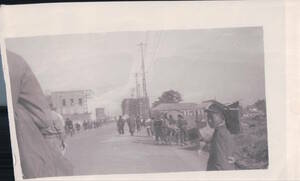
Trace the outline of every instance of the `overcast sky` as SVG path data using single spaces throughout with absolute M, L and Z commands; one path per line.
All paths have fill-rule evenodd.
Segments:
M 132 90 L 135 86 L 134 74 L 140 70 L 141 51 L 137 44 L 143 41 L 147 44 L 145 48 L 145 57 L 147 73 L 147 84 L 151 102 L 155 101 L 163 91 L 173 89 L 181 93 L 185 102 L 200 102 L 207 99 L 215 98 L 223 102 L 229 102 L 237 100 L 241 100 L 243 104 L 250 104 L 258 99 L 265 98 L 264 71 L 263 36 L 262 28 L 253 28 L 208 29 L 204 30 L 183 30 L 140 32 L 119 32 L 95 34 L 85 34 L 50 36 L 10 39 L 6 41 L 8 49 L 22 56 L 28 63 L 39 80 L 44 91 L 50 91 L 80 89 L 92 89 L 95 93 L 90 103 L 91 107 L 104 106 L 112 113 L 120 113 L 120 105 L 123 98 L 130 97 Z

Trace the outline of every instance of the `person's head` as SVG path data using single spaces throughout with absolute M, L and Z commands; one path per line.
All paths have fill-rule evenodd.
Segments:
M 179 120 L 183 119 L 183 117 L 180 113 L 177 117 Z
M 209 125 L 211 128 L 215 128 L 221 125 L 225 124 L 225 119 L 223 110 L 220 106 L 216 105 L 213 105 L 211 106 L 207 109 L 205 111 L 207 114 L 207 121 Z
M 208 119 L 207 121 L 209 125 L 211 128 L 215 128 L 219 126 L 224 124 L 225 122 L 224 114 L 220 112 L 209 112 L 208 115 Z

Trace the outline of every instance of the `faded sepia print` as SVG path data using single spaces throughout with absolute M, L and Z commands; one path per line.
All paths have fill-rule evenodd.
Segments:
M 196 171 L 267 169 L 269 164 L 268 151 L 265 85 L 264 46 L 263 27 L 240 27 L 234 28 L 200 29 L 186 30 L 126 31 L 99 33 L 40 36 L 6 39 L 6 52 L 10 78 L 17 138 L 23 178 L 88 175 L 150 173 Z

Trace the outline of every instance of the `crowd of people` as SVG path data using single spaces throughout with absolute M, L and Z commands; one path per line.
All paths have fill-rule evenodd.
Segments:
M 118 120 L 117 121 L 117 129 L 119 134 L 123 134 L 125 133 L 124 128 L 127 123 L 128 131 L 132 137 L 135 133 L 140 134 L 141 130 L 145 125 L 145 120 L 144 120 L 138 116 L 134 117 L 136 118 L 131 118 L 125 115 L 126 116 L 119 116 Z
M 155 118 L 152 117 L 148 123 L 147 132 L 149 136 L 154 135 L 156 143 L 159 144 L 171 144 L 186 145 L 186 141 L 188 141 L 188 135 L 187 122 L 183 117 L 182 115 L 178 115 L 178 116 L 177 120 L 173 119 L 172 115 L 169 115 L 169 117 L 165 114 L 159 117 Z
M 102 123 L 95 121 L 84 121 L 81 126 L 69 119 L 64 122 L 62 117 L 52 109 L 43 93 L 39 83 L 27 63 L 19 56 L 7 50 L 7 56 L 11 82 L 11 91 L 15 125 L 20 159 L 23 174 L 23 178 L 29 178 L 73 175 L 73 166 L 70 162 L 64 155 L 66 148 L 64 140 L 64 131 L 68 132 L 71 130 L 72 134 L 77 131 L 90 129 L 100 127 Z M 126 123 L 131 135 L 139 134 L 144 127 L 147 131 L 148 136 L 153 136 L 157 144 L 176 144 L 185 145 L 189 138 L 187 123 L 183 116 L 179 115 L 176 121 L 173 117 L 163 114 L 156 117 L 152 117 L 146 120 L 138 116 L 134 118 L 125 117 L 120 116 L 117 121 L 118 133 L 124 135 L 124 127 Z M 221 106 L 215 104 L 206 109 L 208 117 L 207 121 L 210 127 L 214 130 L 213 135 L 209 138 L 202 137 L 204 141 L 210 144 L 209 155 L 207 166 L 207 170 L 234 170 L 234 165 L 235 161 L 234 154 L 234 145 L 233 140 L 226 124 L 225 116 Z
M 153 136 L 156 144 L 171 144 L 186 145 L 188 140 L 189 140 L 189 136 L 187 126 L 187 122 L 182 115 L 178 115 L 177 119 L 175 120 L 172 115 L 162 114 L 156 117 L 152 117 L 148 119 L 143 119 L 139 116 L 132 118 L 124 116 L 119 116 L 117 123 L 117 129 L 119 134 L 124 134 L 124 128 L 127 123 L 128 130 L 131 135 L 135 135 L 135 131 L 138 135 L 141 131 L 141 129 L 146 129 L 148 136 Z
M 77 133 L 81 133 L 79 132 L 88 130 L 92 129 L 95 129 L 100 127 L 106 122 L 103 118 L 103 120 L 91 120 L 77 121 L 75 122 L 70 119 L 71 118 L 66 118 L 65 125 L 65 131 L 66 135 L 71 136 L 72 136 Z
M 146 120 L 139 117 L 131 118 L 128 116 L 119 116 L 117 123 L 118 133 L 122 135 L 124 134 L 124 127 L 127 122 L 130 134 L 134 135 L 135 131 L 139 132 L 142 128 L 146 130 L 148 136 L 152 136 L 156 144 L 176 144 L 182 146 L 186 145 L 194 140 L 202 145 L 201 148 L 206 147 L 209 152 L 209 158 L 207 164 L 207 170 L 235 170 L 235 145 L 232 138 L 230 130 L 228 127 L 224 110 L 224 105 L 218 103 L 214 103 L 205 109 L 206 115 L 204 119 L 206 124 L 203 129 L 193 128 L 188 129 L 188 124 L 186 119 L 182 115 L 178 115 L 176 120 L 171 116 L 173 115 L 161 114 L 158 116 L 150 118 Z

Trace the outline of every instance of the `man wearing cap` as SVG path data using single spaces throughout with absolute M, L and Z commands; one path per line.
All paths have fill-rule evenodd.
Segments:
M 233 170 L 235 169 L 234 164 L 234 159 L 233 155 L 234 149 L 234 145 L 233 140 L 230 133 L 226 127 L 224 113 L 224 105 L 220 104 L 212 103 L 206 110 L 208 118 L 208 123 L 210 127 L 214 129 L 214 133 L 211 141 L 211 145 L 209 157 L 207 165 L 207 169 L 208 171 L 217 170 Z

